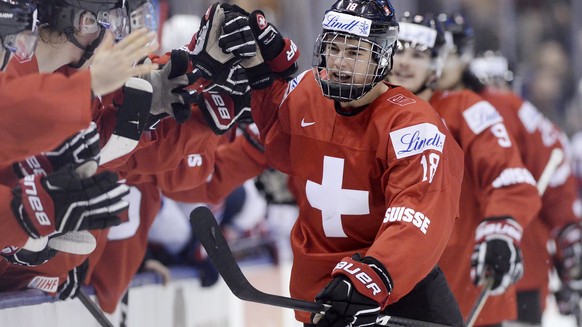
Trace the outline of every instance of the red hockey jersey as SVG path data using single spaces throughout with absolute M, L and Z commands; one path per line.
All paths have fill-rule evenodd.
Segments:
M 473 250 L 476 227 L 484 218 L 510 216 L 524 227 L 538 214 L 541 204 L 533 178 L 522 162 L 516 142 L 507 130 L 502 117 L 495 108 L 472 91 L 458 91 L 436 92 L 429 101 L 439 113 L 465 153 L 465 172 L 462 189 L 460 208 L 460 218 L 455 225 L 450 241 L 439 263 L 458 302 L 463 316 L 467 317 L 481 290 L 481 287 L 474 286 L 470 278 L 470 258 Z M 504 294 L 488 298 L 485 308 L 490 307 L 481 313 L 476 324 L 483 325 L 498 323 L 505 320 L 516 318 L 515 291 L 512 286 Z
M 524 231 L 522 242 L 522 248 L 525 270 L 524 276 L 517 284 L 517 290 L 540 290 L 540 308 L 544 308 L 549 283 L 548 270 L 552 265 L 552 259 L 547 252 L 546 244 L 552 232 L 558 230 L 571 223 L 579 223 L 580 219 L 579 214 L 575 210 L 579 204 L 576 179 L 573 174 L 569 158 L 567 157 L 558 168 L 553 176 L 547 189 L 542 197 L 542 208 L 539 214 Z M 509 131 L 516 139 L 525 165 L 538 181 L 549 159 L 553 149 L 558 148 L 567 153 L 567 139 L 557 126 L 550 121 L 530 103 L 513 93 L 487 88 L 481 95 L 498 109 L 503 118 Z
M 388 303 L 394 303 L 405 295 L 434 268 L 447 242 L 458 213 L 458 204 L 463 168 L 462 153 L 436 112 L 425 102 L 402 87 L 393 86 L 359 113 L 352 116 L 341 115 L 336 112 L 333 101 L 322 95 L 311 71 L 307 71 L 288 83 L 278 79 L 270 88 L 252 93 L 252 113 L 266 149 L 267 160 L 274 167 L 291 176 L 296 191 L 299 215 L 290 235 L 294 258 L 290 285 L 291 297 L 313 301 L 316 295 L 331 279 L 331 271 L 342 258 L 357 253 L 374 257 L 383 263 L 393 279 L 394 287 Z M 309 323 L 309 313 L 296 312 L 297 319 Z
M 91 106 L 91 88 L 89 72 L 80 72 L 69 76 L 61 73 L 47 74 L 40 74 L 35 56 L 30 62 L 20 63 L 14 59 L 9 63 L 5 73 L 0 73 L 0 92 L 2 115 L 0 133 L 0 170 L 5 171 L 10 175 L 10 180 L 0 182 L 4 185 L 11 186 L 12 182 L 17 179 L 10 166 L 14 162 L 19 161 L 43 151 L 49 151 L 61 144 L 64 140 L 80 130 L 88 127 L 91 120 L 90 112 Z M 23 246 L 28 237 L 16 220 L 10 208 L 10 202 L 12 198 L 11 189 L 8 187 L 0 189 L 0 198 L 3 199 L 0 205 L 0 223 L 3 227 L 0 231 L 0 249 L 9 246 Z

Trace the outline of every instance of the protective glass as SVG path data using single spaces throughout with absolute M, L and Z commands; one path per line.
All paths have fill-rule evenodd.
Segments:
M 107 11 L 99 11 L 97 17 L 97 21 L 99 24 L 113 33 L 116 39 L 121 39 L 129 33 L 129 29 L 128 16 L 125 8 L 117 8 Z
M 130 23 L 131 31 L 144 27 L 150 31 L 157 31 L 158 27 L 158 23 L 157 18 L 155 7 L 152 3 L 148 1 L 133 11 L 129 13 L 129 19 Z
M 21 62 L 29 61 L 33 57 L 38 41 L 38 32 L 36 24 L 37 19 L 37 14 L 36 9 L 33 13 L 32 23 L 29 30 L 25 30 L 19 33 L 5 36 L 2 40 L 2 43 L 4 47 L 14 54 L 17 59 Z

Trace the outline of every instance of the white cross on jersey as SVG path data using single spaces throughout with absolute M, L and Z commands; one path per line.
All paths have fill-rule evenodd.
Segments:
M 364 215 L 370 213 L 368 198 L 368 191 L 346 189 L 342 189 L 344 168 L 344 159 L 325 156 L 324 158 L 322 180 L 321 185 L 308 180 L 306 184 L 306 196 L 311 206 L 322 211 L 323 227 L 324 231 L 327 237 L 347 237 L 343 229 L 341 221 L 341 215 Z

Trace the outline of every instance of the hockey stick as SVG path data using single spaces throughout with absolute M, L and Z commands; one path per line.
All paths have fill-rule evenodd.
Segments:
M 83 289 L 79 289 L 78 295 L 77 296 L 82 303 L 99 323 L 103 327 L 115 327 L 104 314 L 95 302 L 85 293 Z
M 223 235 L 216 219 L 213 214 L 208 208 L 202 206 L 194 209 L 190 214 L 190 219 L 193 231 L 196 236 L 207 252 L 209 257 L 219 272 L 225 282 L 234 295 L 242 300 L 308 312 L 317 313 L 324 313 L 330 306 L 320 303 L 307 301 L 265 293 L 253 287 L 244 275 L 233 256 L 228 244 Z M 379 316 L 376 322 L 376 326 L 407 327 L 443 327 L 443 325 L 392 316 Z
M 485 282 L 482 290 L 472 308 L 465 323 L 465 327 L 472 327 L 475 323 L 489 296 L 494 282 L 494 277 L 490 276 L 485 277 Z
M 564 159 L 564 154 L 563 150 L 559 148 L 552 149 L 552 151 L 549 159 L 536 184 L 539 196 L 543 196 L 550 182 L 551 178 Z M 486 281 L 482 290 L 472 308 L 466 320 L 466 327 L 472 327 L 485 304 L 490 293 L 493 282 L 493 278 L 489 277 Z
M 537 187 L 539 195 L 542 196 L 549 185 L 551 178 L 559 166 L 562 162 L 564 158 L 564 154 L 563 150 L 559 148 L 552 149 L 552 151 L 549 159 L 537 183 Z

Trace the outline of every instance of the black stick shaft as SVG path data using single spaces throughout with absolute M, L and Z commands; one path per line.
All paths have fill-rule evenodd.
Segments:
M 103 327 L 114 327 L 113 325 L 100 309 L 95 302 L 93 302 L 85 292 L 81 289 L 80 289 L 77 296 L 82 303 L 99 323 Z

